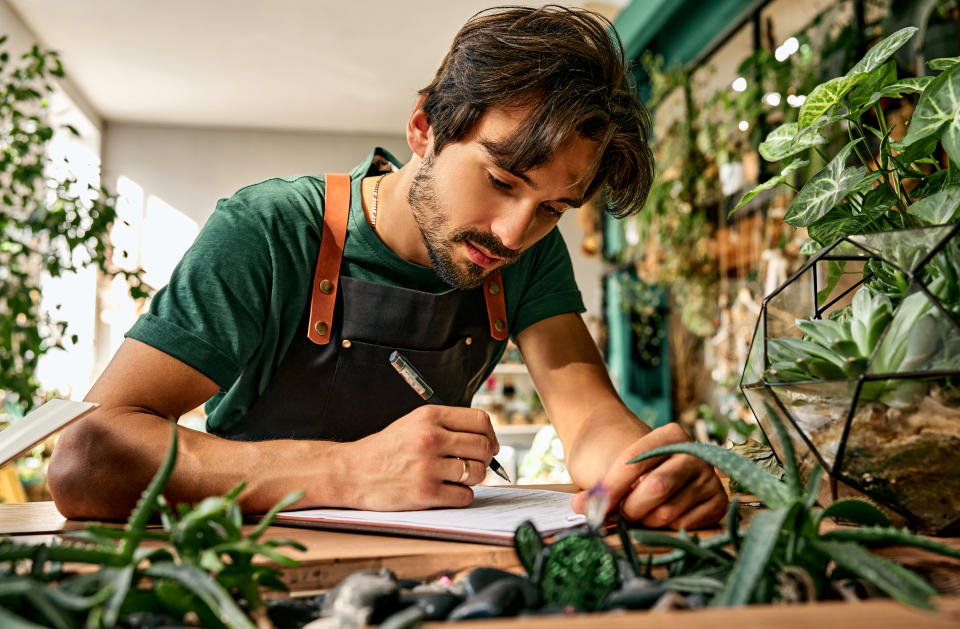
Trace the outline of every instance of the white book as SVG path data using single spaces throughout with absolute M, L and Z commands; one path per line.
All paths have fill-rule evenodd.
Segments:
M 0 466 L 16 458 L 50 435 L 83 416 L 98 406 L 98 403 L 58 399 L 53 399 L 37 408 L 21 418 L 12 422 L 8 427 L 0 432 Z

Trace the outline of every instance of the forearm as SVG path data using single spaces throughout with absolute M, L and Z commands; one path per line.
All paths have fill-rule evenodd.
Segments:
M 289 440 L 253 443 L 232 441 L 178 426 L 178 453 L 176 465 L 164 493 L 170 503 L 193 503 L 212 495 L 222 495 L 241 482 L 248 481 L 240 500 L 243 511 L 264 512 L 285 494 L 300 489 L 308 491 L 301 504 L 339 506 L 346 502 L 345 465 L 341 463 L 339 444 Z M 101 410 L 83 419 L 64 433 L 57 444 L 50 466 L 50 488 L 59 510 L 68 517 L 124 519 L 162 463 L 170 443 L 170 422 L 141 409 Z

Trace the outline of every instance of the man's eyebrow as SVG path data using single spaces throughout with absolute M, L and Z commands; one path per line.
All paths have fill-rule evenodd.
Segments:
M 493 149 L 494 144 L 490 141 L 481 139 L 480 143 L 483 147 L 487 155 L 496 166 L 521 180 L 533 189 L 538 190 L 538 186 L 524 173 L 508 168 L 505 155 Z M 577 199 L 569 197 L 555 199 L 555 201 L 563 203 L 576 208 L 581 207 L 585 201 L 584 199 Z

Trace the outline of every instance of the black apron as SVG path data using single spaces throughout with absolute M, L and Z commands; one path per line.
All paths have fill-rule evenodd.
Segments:
M 264 391 L 241 420 L 222 435 L 236 440 L 260 440 L 290 438 L 352 442 L 376 432 L 425 403 L 397 373 L 387 359 L 394 350 L 401 351 L 446 404 L 468 407 L 487 369 L 504 346 L 507 332 L 500 272 L 495 272 L 478 288 L 439 295 L 343 276 L 339 272 L 349 206 L 350 180 L 347 175 L 328 175 L 325 198 L 324 227 L 311 298 L 305 309 L 297 334 Z

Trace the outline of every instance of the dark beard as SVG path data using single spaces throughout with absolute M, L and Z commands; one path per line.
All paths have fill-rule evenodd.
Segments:
M 467 240 L 483 247 L 495 256 L 509 263 L 519 257 L 520 252 L 507 248 L 493 234 L 465 228 L 457 231 L 452 236 L 448 234 L 446 218 L 439 206 L 432 173 L 435 157 L 432 152 L 425 155 L 422 165 L 415 174 L 408 193 L 408 201 L 419 228 L 433 268 L 438 277 L 452 287 L 462 290 L 471 289 L 481 285 L 489 273 L 487 269 L 468 260 L 464 265 L 457 264 L 453 258 L 454 244 Z

